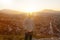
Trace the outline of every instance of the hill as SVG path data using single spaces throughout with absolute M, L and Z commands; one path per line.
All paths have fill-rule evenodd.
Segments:
M 33 16 L 34 22 L 34 27 L 33 36 L 37 38 L 41 38 L 50 37 L 60 37 L 60 11 L 48 10 L 44 10 L 40 12 L 32 12 L 36 14 L 36 16 Z M 27 17 L 25 13 L 24 12 L 14 11 L 16 10 L 3 9 L 5 10 L 0 10 L 0 35 L 19 35 L 24 34 L 25 31 L 24 30 L 23 23 L 25 22 L 23 22 L 26 17 Z M 52 27 L 52 28 L 51 29 L 51 27 Z M 51 30 L 52 30 L 52 31 L 51 32 Z
M 60 37 L 59 35 L 60 35 L 60 22 L 59 22 L 60 21 L 60 11 L 54 11 L 54 10 L 45 10 L 40 12 L 36 12 L 36 16 L 34 17 L 34 23 L 35 23 L 35 33 L 36 33 L 35 35 L 39 37 Z M 36 35 L 37 34 L 37 35 Z
M 23 33 L 23 25 L 22 24 L 25 17 L 26 17 L 25 14 L 24 14 L 21 12 L 16 11 L 12 10 L 4 9 L 5 10 L 0 10 L 0 34 L 5 34 L 3 35 L 7 34 L 5 35 L 12 34 L 21 34 L 19 33 L 18 32 L 21 31 L 21 29 Z M 19 31 L 17 32 L 16 31 L 17 31 Z

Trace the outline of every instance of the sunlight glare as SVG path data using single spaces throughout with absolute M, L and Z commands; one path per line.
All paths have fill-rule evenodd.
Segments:
M 27 12 L 32 12 L 37 11 L 36 8 L 35 8 L 28 7 L 24 9 L 26 13 Z

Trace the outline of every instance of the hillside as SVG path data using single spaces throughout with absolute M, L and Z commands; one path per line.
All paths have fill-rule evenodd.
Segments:
M 34 27 L 33 36 L 37 38 L 41 38 L 42 36 L 42 38 L 49 37 L 60 37 L 60 11 L 53 11 L 49 10 L 45 10 L 41 12 L 35 12 L 36 14 L 36 16 L 33 16 L 34 22 Z M 24 30 L 23 23 L 25 22 L 23 22 L 26 17 L 28 17 L 22 12 L 18 12 L 18 11 L 3 9 L 5 10 L 0 10 L 0 35 L 19 35 L 24 34 L 25 31 Z M 52 32 L 50 27 L 50 25 L 52 28 Z
M 60 21 L 59 23 L 60 19 L 60 11 L 55 11 L 49 10 L 45 10 L 41 12 L 36 12 L 37 15 L 34 17 L 35 27 L 35 32 L 36 34 L 34 35 L 39 34 L 36 36 L 41 37 L 60 37 Z M 51 29 L 51 27 L 52 27 L 52 28 Z
M 0 34 L 5 34 L 3 35 L 7 34 L 5 35 L 12 34 L 20 34 L 20 32 L 15 32 L 17 31 L 21 31 L 21 29 L 23 33 L 23 24 L 22 26 L 23 21 L 26 16 L 23 14 L 19 14 L 19 12 L 14 12 L 16 11 L 12 12 L 12 10 L 10 11 L 11 10 L 5 11 L 7 10 L 1 10 L 0 13 Z

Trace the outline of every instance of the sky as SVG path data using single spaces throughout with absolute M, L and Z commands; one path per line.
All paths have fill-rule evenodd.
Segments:
M 49 9 L 60 10 L 60 0 L 0 0 L 0 10 L 3 9 L 11 9 L 21 11 L 37 11 L 45 9 Z

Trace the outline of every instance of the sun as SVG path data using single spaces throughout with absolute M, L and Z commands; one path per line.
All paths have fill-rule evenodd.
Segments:
M 24 9 L 26 13 L 27 12 L 33 12 L 37 11 L 37 9 L 33 7 L 28 7 Z
M 25 7 L 23 7 L 23 11 L 26 12 L 31 12 L 29 13 L 34 12 L 38 11 L 38 7 L 37 7 L 33 5 Z
M 24 7 L 23 12 L 26 12 L 27 15 L 33 15 L 32 11 L 33 12 L 37 12 L 38 10 L 36 6 L 30 6 L 28 7 Z

